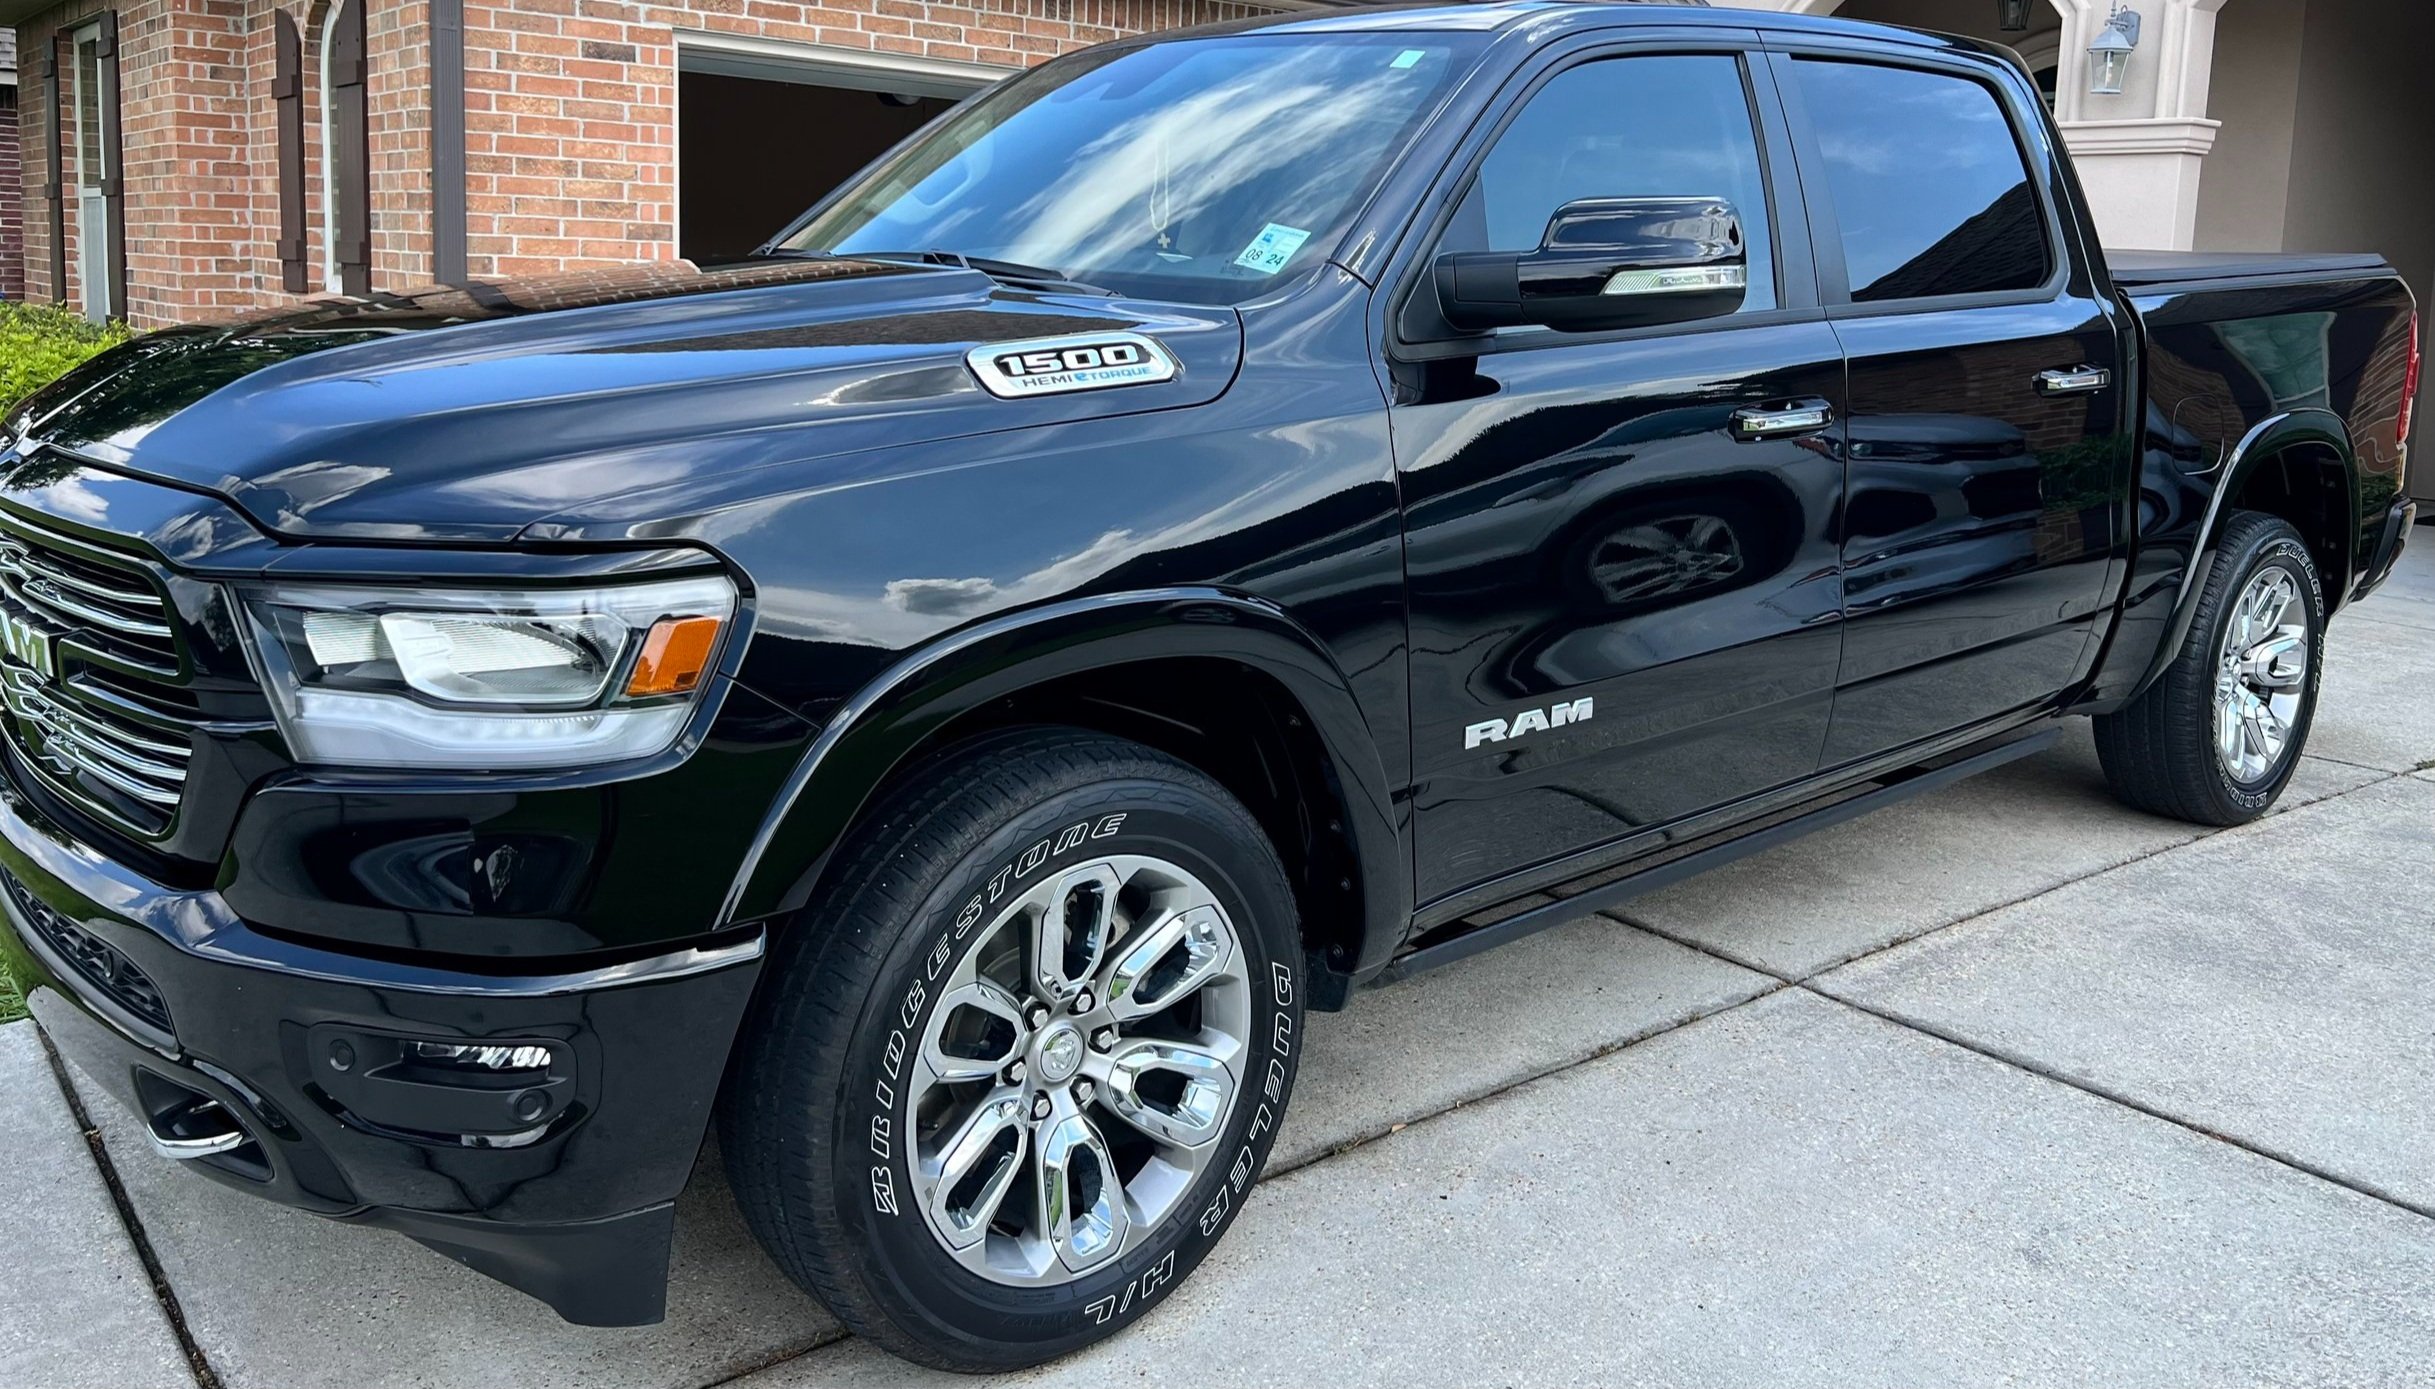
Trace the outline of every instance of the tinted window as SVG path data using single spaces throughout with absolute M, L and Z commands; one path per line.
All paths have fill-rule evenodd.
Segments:
M 1343 229 L 1481 44 L 1476 34 L 1288 33 L 1213 36 L 1098 47 L 1052 61 L 975 99 L 835 199 L 784 244 L 792 250 L 883 256 L 939 251 L 1016 262 L 1144 297 L 1233 304 L 1265 293 L 1326 261 Z
M 1498 138 L 1446 237 L 1445 249 L 1527 250 L 1537 247 L 1553 213 L 1565 203 L 1585 198 L 1646 197 L 1721 197 L 1732 202 L 1742 220 L 1751 271 L 1743 312 L 1775 307 L 1773 246 L 1758 148 L 1739 60 L 1725 55 L 1611 59 L 1568 69 L 1543 86 Z
M 2045 283 L 2051 268 L 2048 232 L 2010 123 L 1992 90 L 1967 78 L 1897 68 L 1808 60 L 1795 64 L 1838 220 L 1853 300 L 1876 301 L 2028 289 Z

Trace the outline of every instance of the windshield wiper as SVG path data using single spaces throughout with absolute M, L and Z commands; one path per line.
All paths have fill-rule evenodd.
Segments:
M 844 254 L 861 259 L 911 261 L 973 270 L 999 282 L 1026 288 L 1043 288 L 1113 297 L 1116 291 L 1074 279 L 1054 268 L 1034 266 L 1007 260 L 969 255 L 951 250 L 935 248 L 921 251 L 854 252 Z

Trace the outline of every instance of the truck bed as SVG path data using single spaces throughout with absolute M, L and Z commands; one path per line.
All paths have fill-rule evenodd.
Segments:
M 2179 288 L 2201 288 L 2225 282 L 2335 277 L 2361 277 L 2393 271 L 2383 257 L 2368 253 L 2183 252 L 2108 249 L 2104 255 L 2117 285 L 2134 292 Z

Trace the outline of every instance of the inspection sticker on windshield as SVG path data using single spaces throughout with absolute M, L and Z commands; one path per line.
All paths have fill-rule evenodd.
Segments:
M 1269 222 L 1236 259 L 1233 263 L 1267 275 L 1273 275 L 1283 268 L 1295 253 L 1311 237 L 1308 231 Z
M 967 365 L 991 395 L 1011 399 L 1162 382 L 1174 379 L 1179 369 L 1173 357 L 1157 341 L 1135 333 L 1114 332 L 1073 335 L 978 345 L 967 353 Z

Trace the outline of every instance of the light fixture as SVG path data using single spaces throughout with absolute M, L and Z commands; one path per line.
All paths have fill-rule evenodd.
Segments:
M 2025 32 L 2030 26 L 2030 16 L 2032 0 L 1998 0 L 2000 31 L 2010 33 Z
M 2090 65 L 2088 91 L 2095 95 L 2121 94 L 2129 57 L 2138 44 L 2141 16 L 2135 11 L 2116 7 L 2110 14 L 2105 26 L 2089 47 Z

